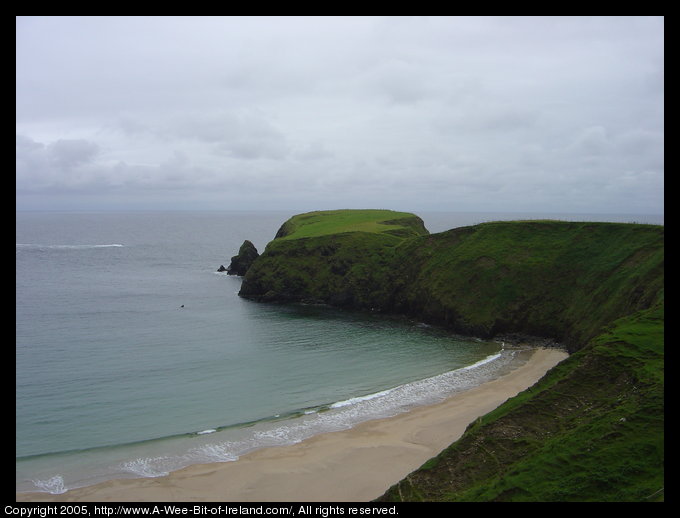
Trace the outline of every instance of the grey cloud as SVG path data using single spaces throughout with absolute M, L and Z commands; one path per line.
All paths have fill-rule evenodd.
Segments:
M 17 22 L 17 205 L 25 192 L 73 189 L 105 201 L 108 192 L 115 207 L 123 192 L 160 203 L 165 195 L 170 209 L 181 191 L 191 192 L 199 209 L 201 196 L 220 209 L 219 198 L 260 200 L 263 206 L 283 200 L 322 207 L 393 199 L 414 208 L 489 210 L 502 202 L 505 210 L 551 207 L 557 210 L 663 210 L 663 46 L 664 20 L 657 17 L 206 17 L 18 17 Z
M 601 126 L 592 126 L 582 130 L 569 146 L 573 152 L 587 156 L 600 155 L 606 152 L 611 145 L 606 129 Z
M 17 183 L 24 188 L 36 186 L 56 185 L 60 183 L 75 183 L 82 182 L 84 176 L 88 174 L 85 166 L 91 163 L 98 153 L 99 149 L 96 144 L 85 140 L 70 140 L 62 139 L 48 145 L 43 144 L 23 135 L 16 135 L 16 155 Z
M 56 166 L 64 170 L 69 170 L 73 168 L 89 162 L 98 154 L 99 148 L 97 144 L 82 139 L 72 140 L 68 140 L 60 139 L 48 146 L 47 151 Z
M 186 114 L 171 122 L 166 132 L 177 137 L 189 139 L 195 139 L 213 145 L 217 151 L 234 157 L 248 160 L 261 158 L 272 159 L 280 159 L 285 157 L 290 151 L 284 134 L 280 131 L 264 117 L 256 113 L 232 112 L 219 112 L 210 114 Z
M 390 59 L 376 67 L 366 79 L 369 87 L 375 90 L 377 94 L 385 97 L 389 102 L 397 104 L 410 104 L 426 98 L 431 93 L 426 80 L 428 75 L 422 64 L 404 59 Z
M 239 138 L 224 143 L 219 147 L 232 157 L 249 160 L 260 159 L 269 159 L 276 160 L 284 158 L 290 152 L 283 139 L 273 138 L 258 139 L 250 138 Z
M 295 157 L 300 160 L 307 161 L 314 161 L 328 159 L 334 157 L 334 153 L 327 149 L 324 143 L 317 141 L 315 141 L 308 144 L 302 149 L 299 150 L 295 153 Z
M 447 107 L 439 113 L 434 114 L 431 124 L 435 131 L 444 134 L 453 134 L 473 131 L 478 132 L 504 132 L 530 128 L 535 126 L 540 116 L 536 109 L 524 108 L 507 103 L 500 103 L 496 101 L 486 101 L 479 100 L 455 107 Z
M 49 169 L 49 160 L 44 145 L 28 137 L 21 135 L 16 135 L 16 181 L 18 189 L 40 185 L 41 186 L 48 182 L 44 175 Z
M 618 137 L 617 142 L 618 151 L 625 154 L 642 158 L 647 157 L 651 159 L 649 165 L 652 167 L 663 169 L 664 145 L 664 136 L 662 130 L 631 129 L 623 133 Z

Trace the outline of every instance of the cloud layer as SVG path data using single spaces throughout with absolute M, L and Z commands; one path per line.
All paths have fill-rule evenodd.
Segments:
M 17 116 L 16 179 L 18 208 L 277 208 L 301 210 L 344 207 L 386 207 L 408 210 L 474 210 L 663 213 L 663 18 L 527 18 L 219 17 L 107 18 L 21 17 L 17 19 Z

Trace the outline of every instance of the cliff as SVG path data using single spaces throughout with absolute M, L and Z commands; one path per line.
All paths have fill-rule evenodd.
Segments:
M 339 306 L 370 307 L 372 301 L 386 297 L 388 292 L 386 277 L 390 270 L 395 248 L 405 240 L 427 234 L 421 219 L 413 214 L 383 210 L 342 210 L 314 212 L 295 216 L 284 223 L 263 253 L 253 264 L 245 277 L 239 294 L 243 297 L 260 301 L 279 302 L 321 302 Z
M 436 322 L 461 332 L 485 337 L 514 332 L 550 337 L 568 345 L 571 351 L 577 350 L 615 319 L 651 306 L 663 294 L 664 264 L 664 227 L 650 225 L 545 221 L 491 222 L 457 229 L 403 243 L 398 249 L 391 267 L 392 298 L 384 302 L 388 311 L 416 316 L 430 322 Z
M 395 217 L 382 211 L 331 211 L 296 216 L 284 224 L 245 276 L 240 295 L 257 301 L 302 302 L 319 302 L 405 315 L 445 326 L 457 332 L 486 337 L 504 333 L 523 333 L 553 338 L 567 344 L 572 352 L 581 347 L 607 323 L 638 310 L 650 307 L 663 291 L 664 227 L 651 225 L 546 221 L 497 222 L 459 228 L 436 234 L 427 234 L 420 218 L 402 213 Z M 380 213 L 384 222 L 376 222 L 372 212 Z M 364 221 L 356 223 L 361 213 Z
M 385 500 L 638 500 L 663 498 L 663 435 L 663 345 L 664 227 L 651 225 L 546 221 L 493 222 L 429 235 L 417 216 L 381 211 L 331 211 L 297 216 L 286 222 L 245 276 L 240 295 L 259 301 L 296 302 L 310 301 L 403 315 L 446 326 L 453 331 L 485 337 L 514 333 L 545 336 L 567 344 L 573 355 L 545 377 L 539 385 L 518 396 L 478 422 L 459 441 L 383 496 Z
M 245 240 L 239 250 L 237 255 L 231 258 L 230 265 L 226 268 L 226 272 L 230 275 L 244 276 L 250 267 L 259 255 L 256 248 L 251 241 Z M 225 271 L 222 265 L 218 271 Z

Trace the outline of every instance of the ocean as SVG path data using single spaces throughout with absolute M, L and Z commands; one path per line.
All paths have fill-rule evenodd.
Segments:
M 333 309 L 324 306 L 259 304 L 237 297 L 241 279 L 217 272 L 219 265 L 227 266 L 245 238 L 251 240 L 261 253 L 291 212 L 16 212 L 16 490 L 56 493 L 114 478 L 157 477 L 194 463 L 227 462 L 257 448 L 295 443 L 322 432 L 345 429 L 365 420 L 390 416 L 445 397 L 498 376 L 526 360 L 526 351 L 504 348 L 501 343 L 452 335 L 444 330 L 402 318 Z M 419 213 L 431 233 L 490 220 L 543 218 L 654 223 L 663 225 L 663 217 L 484 213 Z

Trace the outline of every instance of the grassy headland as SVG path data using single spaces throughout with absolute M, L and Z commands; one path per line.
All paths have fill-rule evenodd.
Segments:
M 447 327 L 457 332 L 489 337 L 511 333 L 548 337 L 567 344 L 573 354 L 534 387 L 511 400 L 472 426 L 460 440 L 387 493 L 384 500 L 655 500 L 663 497 L 663 341 L 664 227 L 651 225 L 544 221 L 494 222 L 429 235 L 417 216 L 387 211 L 333 211 L 304 214 L 290 219 L 246 273 L 240 295 L 259 301 L 315 302 L 401 314 Z
M 263 253 L 247 272 L 240 293 L 244 297 L 262 301 L 327 303 L 340 306 L 356 306 L 365 307 L 367 301 L 381 297 L 390 268 L 388 260 L 393 255 L 394 249 L 406 239 L 428 234 L 420 217 L 408 213 L 380 210 L 339 210 L 313 212 L 294 216 L 284 223 Z
M 365 210 L 351 210 L 317 211 L 294 216 L 284 223 L 277 233 L 275 238 L 284 239 L 296 239 L 351 232 L 384 233 L 401 238 L 428 234 L 421 219 L 413 214 L 388 210 L 367 209 Z

